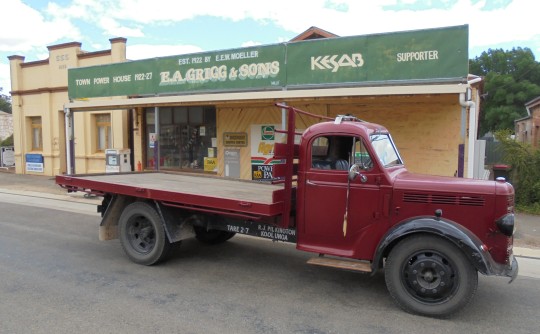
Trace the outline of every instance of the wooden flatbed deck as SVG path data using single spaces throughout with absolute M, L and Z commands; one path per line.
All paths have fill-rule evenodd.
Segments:
M 56 183 L 69 190 L 91 192 L 100 194 L 125 195 L 155 200 L 176 205 L 201 209 L 206 208 L 241 213 L 258 216 L 274 216 L 282 213 L 284 187 L 280 185 L 265 184 L 256 182 L 228 179 L 217 177 L 192 174 L 186 174 L 159 172 L 139 172 L 135 173 L 115 174 L 80 175 L 68 176 L 62 175 L 56 176 Z

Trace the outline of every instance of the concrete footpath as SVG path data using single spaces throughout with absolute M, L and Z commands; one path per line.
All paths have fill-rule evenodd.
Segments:
M 38 197 L 44 198 L 59 199 L 92 204 L 100 204 L 99 198 L 86 198 L 84 192 L 68 193 L 66 190 L 55 184 L 54 177 L 48 176 L 13 174 L 13 169 L 9 170 L 0 168 L 0 192 Z M 516 216 L 516 222 L 517 230 L 514 239 L 514 254 L 517 256 L 540 259 L 540 216 L 530 215 L 518 213 Z

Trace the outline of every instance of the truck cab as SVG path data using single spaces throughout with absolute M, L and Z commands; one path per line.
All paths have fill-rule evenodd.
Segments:
M 387 130 L 383 127 L 342 117 L 338 122 L 319 123 L 309 128 L 302 136 L 300 148 L 300 160 L 298 176 L 297 203 L 297 243 L 299 249 L 314 252 L 359 259 L 369 259 L 377 246 L 377 242 L 390 225 L 390 210 L 389 206 L 392 193 L 393 179 L 400 170 L 404 170 L 401 159 Z M 349 180 L 349 169 L 354 165 L 359 176 Z
M 296 213 L 297 249 L 318 253 L 323 257 L 328 256 L 369 261 L 372 273 L 384 267 L 388 289 L 398 304 L 407 311 L 435 316 L 447 315 L 464 306 L 476 290 L 477 280 L 476 271 L 488 275 L 508 276 L 513 280 L 517 275 L 517 263 L 512 254 L 514 226 L 514 191 L 512 186 L 503 179 L 491 181 L 413 174 L 407 170 L 388 130 L 381 126 L 346 116 L 338 116 L 335 121 L 316 124 L 303 133 L 299 151 L 297 202 Z M 312 263 L 336 267 L 348 267 L 341 261 L 337 264 L 333 257 L 327 261 L 317 260 Z

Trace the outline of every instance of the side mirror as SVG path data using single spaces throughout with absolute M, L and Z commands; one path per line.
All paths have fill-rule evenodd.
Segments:
M 367 182 L 367 176 L 363 174 L 360 173 L 361 169 L 359 165 L 355 164 L 353 164 L 350 168 L 348 173 L 348 177 L 349 181 L 351 181 L 355 180 L 357 176 L 360 176 L 360 181 L 363 183 Z
M 349 181 L 353 181 L 360 173 L 360 169 L 358 165 L 357 164 L 353 164 L 350 168 L 348 174 Z

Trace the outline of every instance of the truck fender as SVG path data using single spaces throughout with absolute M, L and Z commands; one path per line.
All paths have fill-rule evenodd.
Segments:
M 191 218 L 186 219 L 180 215 L 178 211 L 173 208 L 162 205 L 159 201 L 154 201 L 156 209 L 160 217 L 166 233 L 166 235 L 170 243 L 174 243 L 182 240 L 195 237 L 195 233 L 193 227 L 193 222 Z
M 425 234 L 436 235 L 448 240 L 458 247 L 466 256 L 480 273 L 487 275 L 494 274 L 492 268 L 496 264 L 487 251 L 483 251 L 482 242 L 470 231 L 458 223 L 446 219 L 426 216 L 428 217 L 416 217 L 408 219 L 396 225 L 386 233 L 378 244 L 372 264 L 372 272 L 375 273 L 377 269 L 382 268 L 382 264 L 383 258 L 387 256 L 393 247 L 401 240 L 409 236 L 416 234 Z
M 97 211 L 101 213 L 102 219 L 99 229 L 99 240 L 103 241 L 108 240 L 118 239 L 118 221 L 123 211 L 126 206 L 133 202 L 133 199 L 126 196 L 116 195 L 105 195 L 101 205 L 98 205 Z
M 107 240 L 118 239 L 118 222 L 123 211 L 128 205 L 136 201 L 136 198 L 128 196 L 116 195 L 111 196 L 109 195 L 104 197 L 102 204 L 98 206 L 98 210 L 102 215 L 102 220 L 99 229 L 99 239 L 102 241 Z M 172 243 L 195 236 L 192 225 L 193 225 L 192 219 L 185 219 L 171 208 L 165 207 L 155 200 L 153 203 L 148 201 L 154 207 L 158 214 L 165 230 L 168 241 Z

